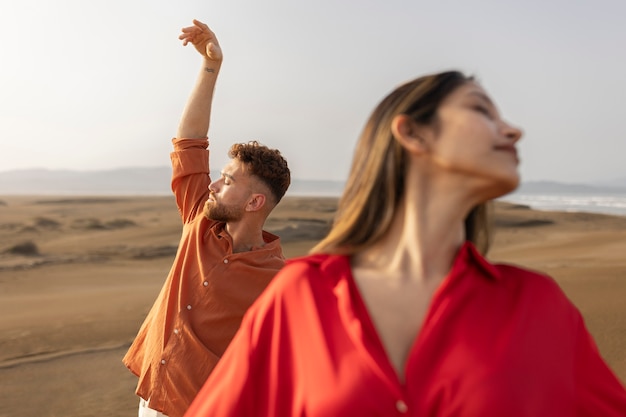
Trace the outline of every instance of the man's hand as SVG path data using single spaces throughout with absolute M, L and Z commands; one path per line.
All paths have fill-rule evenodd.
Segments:
M 185 47 L 188 43 L 192 43 L 198 52 L 206 59 L 220 63 L 223 57 L 221 48 L 215 35 L 206 24 L 194 19 L 193 22 L 193 26 L 183 28 L 179 39 L 183 41 Z

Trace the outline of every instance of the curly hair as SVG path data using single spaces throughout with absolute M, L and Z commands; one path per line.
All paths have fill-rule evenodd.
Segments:
M 251 141 L 247 143 L 237 143 L 232 145 L 228 154 L 230 158 L 236 159 L 246 164 L 251 174 L 262 180 L 269 188 L 277 203 L 282 199 L 290 184 L 290 171 L 286 161 L 278 150 L 269 148 L 256 141 Z

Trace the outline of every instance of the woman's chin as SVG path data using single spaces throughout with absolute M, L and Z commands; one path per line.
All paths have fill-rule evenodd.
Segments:
M 520 183 L 520 176 L 514 176 L 510 177 L 502 178 L 494 184 L 489 188 L 488 193 L 486 200 L 491 200 L 499 198 L 504 196 L 515 191 L 519 187 Z

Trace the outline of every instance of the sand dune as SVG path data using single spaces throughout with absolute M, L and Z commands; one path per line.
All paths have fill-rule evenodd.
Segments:
M 137 399 L 133 393 L 136 380 L 121 363 L 121 359 L 158 292 L 173 259 L 180 234 L 180 222 L 172 197 L 19 197 L 0 198 L 0 417 L 63 416 L 75 417 L 103 415 L 136 416 Z M 523 206 L 500 203 L 495 208 L 497 231 L 490 259 L 520 264 L 551 274 L 580 309 L 603 355 L 622 381 L 626 378 L 626 218 L 582 213 L 556 213 L 535 211 Z M 267 223 L 267 229 L 282 236 L 286 257 L 303 255 L 327 230 L 336 206 L 335 198 L 289 197 L 281 203 Z

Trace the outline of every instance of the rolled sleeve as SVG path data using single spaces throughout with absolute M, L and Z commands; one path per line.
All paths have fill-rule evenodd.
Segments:
M 202 207 L 208 196 L 208 185 L 210 184 L 209 169 L 209 161 L 208 138 L 198 139 L 188 139 L 174 138 L 172 142 L 174 150 L 170 155 L 172 166 L 172 176 L 171 187 L 176 199 L 177 206 L 184 224 L 194 219 Z

